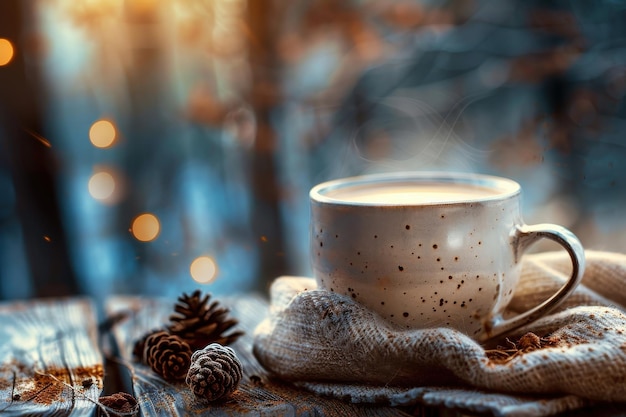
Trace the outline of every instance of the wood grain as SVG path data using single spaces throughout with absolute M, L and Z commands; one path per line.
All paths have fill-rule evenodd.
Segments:
M 98 347 L 96 322 L 93 306 L 88 299 L 59 299 L 0 303 L 0 415 L 5 416 L 42 416 L 93 415 L 96 408 L 96 402 L 102 390 L 104 376 L 101 353 Z
M 376 407 L 353 404 L 334 399 L 322 398 L 271 377 L 257 362 L 252 353 L 252 334 L 257 324 L 265 317 L 268 307 L 264 297 L 253 295 L 241 295 L 243 296 L 220 299 L 220 303 L 230 308 L 232 316 L 240 320 L 240 327 L 247 333 L 231 346 L 236 352 L 244 367 L 244 377 L 237 391 L 227 399 L 221 402 L 211 403 L 196 399 L 184 383 L 167 383 L 145 366 L 132 360 L 132 348 L 135 341 L 150 330 L 163 327 L 172 312 L 175 300 L 151 299 L 136 297 L 114 297 L 108 301 L 105 309 L 108 315 L 118 314 L 123 311 L 129 311 L 129 318 L 115 327 L 114 333 L 122 360 L 131 372 L 134 392 L 140 405 L 143 415 L 162 417 L 184 415 L 225 416 L 374 416 L 386 417 L 411 415 L 403 410 L 387 407 Z

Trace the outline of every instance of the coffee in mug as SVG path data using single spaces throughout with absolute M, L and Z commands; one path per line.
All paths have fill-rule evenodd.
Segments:
M 497 191 L 486 187 L 452 184 L 422 183 L 424 184 L 396 184 L 388 186 L 383 185 L 373 186 L 359 186 L 340 188 L 329 191 L 327 196 L 336 199 L 343 200 L 347 202 L 379 204 L 383 205 L 440 203 L 460 201 L 470 199 L 497 195 Z
M 584 252 L 578 239 L 562 226 L 547 224 L 529 226 L 524 223 L 520 211 L 521 186 L 513 180 L 486 175 L 458 173 L 411 172 L 361 176 L 330 181 L 314 186 L 310 193 L 311 213 L 310 247 L 313 273 L 320 288 L 349 296 L 395 325 L 407 329 L 438 327 L 452 327 L 478 340 L 482 341 L 527 324 L 546 314 L 569 295 L 580 282 L 584 269 Z M 505 319 L 502 314 L 512 297 L 520 276 L 522 254 L 534 242 L 543 238 L 550 239 L 565 247 L 572 261 L 572 273 L 566 284 L 550 298 L 533 309 L 514 317 Z

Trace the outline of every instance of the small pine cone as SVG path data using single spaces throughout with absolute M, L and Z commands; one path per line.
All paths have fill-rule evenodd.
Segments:
M 242 365 L 232 348 L 215 343 L 213 343 L 200 350 L 196 351 L 192 356 L 192 362 L 185 381 L 196 396 L 206 399 L 210 401 L 214 401 L 229 395 L 235 391 L 243 375 L 243 370 Z
M 179 297 L 174 309 L 175 313 L 170 316 L 170 324 L 166 327 L 170 334 L 179 336 L 188 343 L 193 350 L 199 350 L 211 343 L 218 343 L 222 345 L 229 345 L 243 335 L 243 331 L 233 331 L 226 333 L 238 324 L 237 320 L 228 316 L 229 310 L 220 306 L 217 300 L 209 304 L 210 294 L 202 295 L 201 290 L 196 290 L 191 295 L 185 294 Z
M 166 380 L 171 381 L 184 379 L 190 366 L 192 352 L 188 344 L 177 336 L 170 335 L 162 330 L 149 335 L 145 341 L 144 356 L 151 369 Z

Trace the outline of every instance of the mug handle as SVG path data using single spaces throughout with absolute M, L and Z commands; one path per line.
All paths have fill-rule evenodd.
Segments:
M 572 263 L 572 271 L 569 280 L 552 296 L 534 308 L 511 318 L 505 319 L 500 316 L 495 317 L 488 326 L 485 336 L 485 340 L 513 330 L 536 320 L 543 316 L 556 307 L 574 291 L 582 279 L 585 267 L 585 258 L 583 248 L 578 238 L 570 231 L 564 227 L 552 224 L 539 224 L 535 225 L 518 225 L 513 233 L 513 245 L 515 252 L 515 259 L 518 263 L 526 249 L 535 242 L 543 238 L 552 240 L 564 247 L 570 256 Z

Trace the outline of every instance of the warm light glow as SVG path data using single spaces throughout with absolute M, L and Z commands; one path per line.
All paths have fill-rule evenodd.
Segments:
M 117 137 L 117 131 L 115 126 L 112 122 L 108 120 L 103 119 L 94 123 L 91 127 L 89 131 L 89 136 L 90 140 L 94 146 L 101 148 L 106 148 L 112 145 L 115 141 Z
M 132 13 L 140 15 L 151 14 L 155 12 L 158 8 L 159 0 L 130 0 L 127 2 L 127 6 Z
M 98 200 L 107 200 L 112 197 L 115 191 L 116 187 L 115 179 L 112 174 L 106 171 L 101 171 L 93 174 L 89 181 L 88 187 L 90 195 L 94 198 Z
M 191 275 L 194 281 L 203 284 L 207 284 L 212 282 L 216 279 L 217 275 L 217 266 L 213 259 L 207 256 L 202 256 L 197 258 L 191 263 L 190 270 Z
M 12 43 L 8 40 L 0 37 L 0 66 L 7 65 L 12 59 L 14 55 L 14 49 Z
M 118 203 L 124 194 L 124 177 L 112 167 L 104 166 L 95 166 L 93 175 L 90 178 L 88 184 L 88 191 L 91 196 L 102 203 L 109 204 L 113 204 Z
M 132 222 L 131 231 L 135 238 L 140 241 L 146 242 L 154 240 L 158 235 L 160 231 L 160 224 L 156 216 L 147 212 L 136 217 Z

